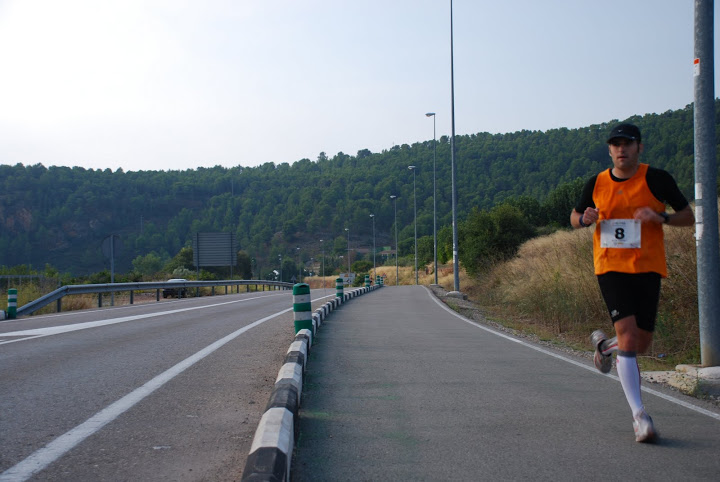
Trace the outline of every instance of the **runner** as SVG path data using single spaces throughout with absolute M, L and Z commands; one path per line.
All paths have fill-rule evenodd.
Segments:
M 633 424 L 637 442 L 652 442 L 658 437 L 652 419 L 646 412 L 642 402 L 637 354 L 645 352 L 651 343 L 654 330 L 662 278 L 667 277 L 663 231 L 663 224 L 674 226 L 693 226 L 695 215 L 669 172 L 638 162 L 643 149 L 640 130 L 633 124 L 620 124 L 613 128 L 607 141 L 610 155 L 614 166 L 591 178 L 585 185 L 580 200 L 571 214 L 570 220 L 573 227 L 579 229 L 598 222 L 593 239 L 594 269 L 617 336 L 610 340 L 601 329 L 592 333 L 591 341 L 595 349 L 595 365 L 603 373 L 608 373 L 612 366 L 612 353 L 617 352 L 616 366 L 622 387 L 633 414 Z M 674 209 L 673 215 L 664 211 L 666 202 Z

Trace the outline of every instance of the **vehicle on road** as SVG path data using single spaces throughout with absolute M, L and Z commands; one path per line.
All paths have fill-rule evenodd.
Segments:
M 187 297 L 187 289 L 184 287 L 171 288 L 169 287 L 163 289 L 163 298 L 174 297 L 178 297 L 182 298 Z M 168 282 L 186 282 L 186 279 L 169 279 Z

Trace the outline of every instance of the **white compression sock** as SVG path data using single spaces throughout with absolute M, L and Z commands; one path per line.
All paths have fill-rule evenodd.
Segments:
M 634 416 L 645 410 L 642 402 L 640 385 L 641 379 L 639 369 L 635 352 L 627 352 L 619 351 L 616 360 L 616 367 L 621 384 L 627 400 Z

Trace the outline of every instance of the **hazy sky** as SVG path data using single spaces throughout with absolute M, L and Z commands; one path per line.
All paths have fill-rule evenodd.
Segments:
M 323 150 L 330 158 L 339 151 L 354 155 L 360 148 L 378 152 L 396 145 L 432 139 L 434 122 L 423 114 L 436 111 L 437 137 L 450 134 L 450 0 L 0 0 L 0 164 L 57 165 L 133 170 L 160 170 L 291 162 L 304 158 L 315 160 Z M 641 114 L 682 108 L 693 101 L 693 0 L 454 0 L 455 134 L 580 127 Z

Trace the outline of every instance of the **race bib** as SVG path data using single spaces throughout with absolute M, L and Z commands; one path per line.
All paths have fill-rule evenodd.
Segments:
M 608 219 L 600 222 L 600 226 L 601 248 L 641 248 L 641 222 L 633 219 Z

